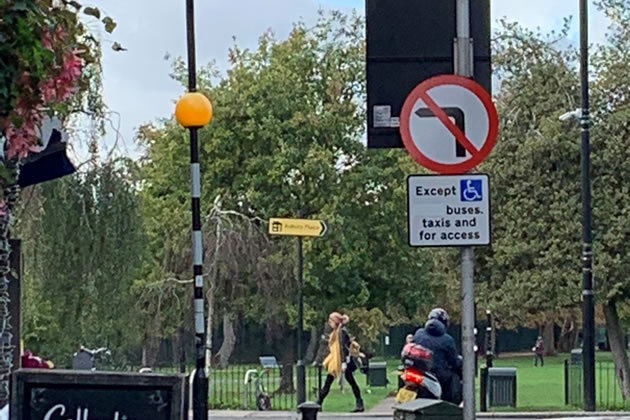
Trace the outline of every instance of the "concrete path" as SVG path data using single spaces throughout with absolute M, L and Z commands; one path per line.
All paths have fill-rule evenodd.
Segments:
M 476 418 L 487 420 L 528 420 L 543 419 L 566 420 L 597 420 L 630 419 L 630 412 L 614 412 L 593 413 L 569 412 L 542 412 L 540 413 L 478 413 Z M 273 411 L 269 412 L 247 411 L 217 411 L 209 412 L 209 420 L 259 419 L 298 420 L 297 414 L 293 412 L 283 412 Z M 370 410 L 369 412 L 357 414 L 345 413 L 327 413 L 323 412 L 318 415 L 318 420 L 361 420 L 392 419 L 393 410 L 377 412 Z
M 395 397 L 387 397 L 377 405 L 368 411 L 369 414 L 382 414 L 393 413 L 393 408 L 396 403 Z

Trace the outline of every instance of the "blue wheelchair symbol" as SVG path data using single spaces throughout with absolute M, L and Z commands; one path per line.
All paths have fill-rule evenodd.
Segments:
M 460 180 L 460 189 L 461 201 L 466 202 L 482 201 L 483 197 L 482 184 L 482 180 L 466 179 Z

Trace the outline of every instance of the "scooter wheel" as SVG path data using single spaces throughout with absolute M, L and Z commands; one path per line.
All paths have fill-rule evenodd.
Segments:
M 260 394 L 262 395 L 258 395 L 256 405 L 257 403 L 257 409 L 260 411 L 267 411 L 271 410 L 271 402 L 269 396 Z

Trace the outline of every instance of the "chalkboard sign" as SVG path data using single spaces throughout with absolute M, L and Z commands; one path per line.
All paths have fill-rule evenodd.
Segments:
M 171 375 L 53 370 L 22 369 L 15 372 L 12 377 L 11 412 L 11 420 L 183 420 L 188 411 L 187 385 L 186 375 Z

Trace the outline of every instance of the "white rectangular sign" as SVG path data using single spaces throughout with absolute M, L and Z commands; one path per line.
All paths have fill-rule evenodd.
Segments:
M 489 245 L 491 241 L 490 193 L 489 178 L 487 174 L 471 174 L 467 175 L 413 175 L 408 177 L 408 204 L 409 242 L 411 246 L 427 247 L 434 246 L 456 246 Z

